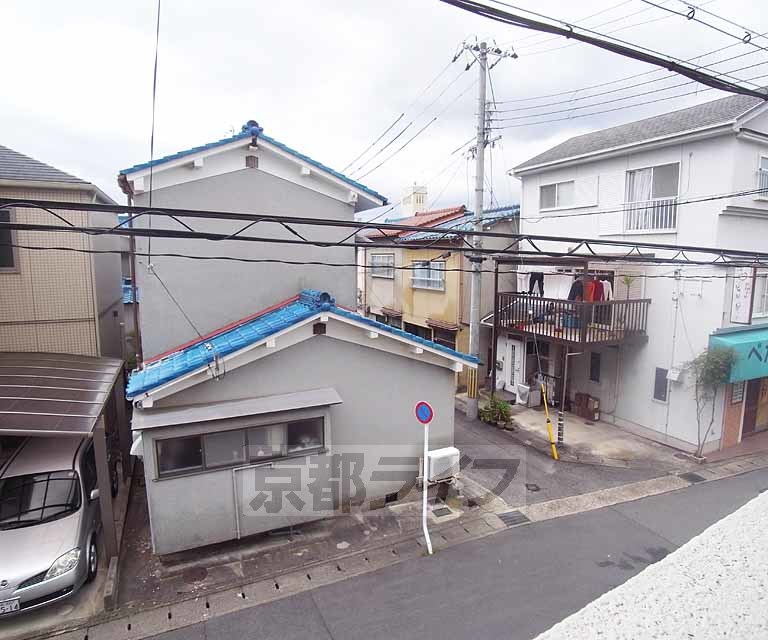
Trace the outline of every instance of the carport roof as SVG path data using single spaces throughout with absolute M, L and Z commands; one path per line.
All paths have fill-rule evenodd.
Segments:
M 90 434 L 103 410 L 121 370 L 122 361 L 115 359 L 51 353 L 1 352 L 0 357 L 0 435 L 43 436 L 61 435 L 66 436 L 86 436 Z

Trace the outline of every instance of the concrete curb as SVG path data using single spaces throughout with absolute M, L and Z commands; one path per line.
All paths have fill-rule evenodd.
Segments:
M 55 637 L 60 640 L 137 640 L 199 623 L 212 618 L 273 601 L 380 569 L 425 555 L 425 544 L 422 536 L 410 533 L 391 540 L 384 544 L 325 561 L 320 561 L 283 573 L 276 573 L 252 583 L 246 583 L 134 613 L 122 611 L 110 616 L 106 615 L 75 627 L 63 627 L 32 636 L 25 636 L 29 640 Z M 430 528 L 435 552 L 515 527 L 585 512 L 682 489 L 697 483 L 724 479 L 768 467 L 768 454 L 725 464 L 700 469 L 703 480 L 693 482 L 678 475 L 670 475 L 579 495 L 509 509 L 523 514 L 529 521 L 508 526 L 495 513 L 483 512 L 472 518 L 460 519 Z

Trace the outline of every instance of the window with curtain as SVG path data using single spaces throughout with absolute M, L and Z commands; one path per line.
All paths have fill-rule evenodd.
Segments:
M 674 231 L 677 225 L 677 202 L 679 178 L 679 163 L 674 163 L 628 171 L 626 177 L 624 226 L 626 231 Z

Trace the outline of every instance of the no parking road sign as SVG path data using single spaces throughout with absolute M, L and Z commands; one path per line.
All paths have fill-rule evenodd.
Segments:
M 415 413 L 417 420 L 421 423 L 426 425 L 432 421 L 434 416 L 434 412 L 430 404 L 424 401 L 421 401 L 416 404 L 415 409 Z

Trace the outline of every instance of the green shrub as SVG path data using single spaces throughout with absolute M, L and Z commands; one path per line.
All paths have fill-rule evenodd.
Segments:
M 480 420 L 489 424 L 508 423 L 511 417 L 511 406 L 508 402 L 492 397 L 488 405 L 479 410 Z

